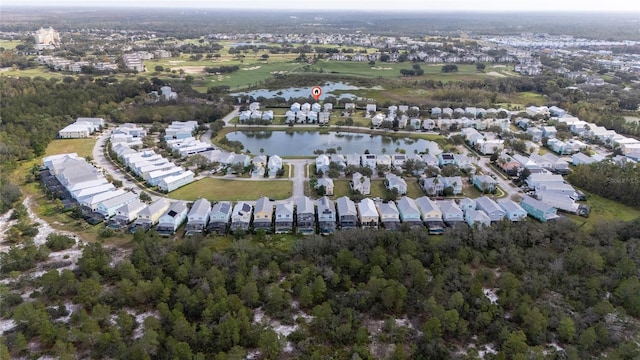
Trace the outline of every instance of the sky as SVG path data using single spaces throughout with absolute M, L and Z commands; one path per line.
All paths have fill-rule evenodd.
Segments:
M 406 10 L 421 11 L 446 11 L 451 10 L 500 12 L 521 11 L 576 11 L 637 13 L 640 17 L 640 0 L 537 0 L 533 1 L 511 0 L 396 0 L 392 1 L 374 0 L 277 0 L 273 1 L 257 0 L 136 0 L 110 0 L 104 1 L 88 0 L 60 0 L 53 2 L 49 0 L 2 0 L 3 6 L 44 6 L 85 7 L 89 6 L 112 7 L 190 8 L 245 9 L 266 9 L 307 10 L 387 10 L 402 11 Z

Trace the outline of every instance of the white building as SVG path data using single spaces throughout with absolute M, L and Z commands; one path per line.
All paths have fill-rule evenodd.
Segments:
M 188 184 L 194 181 L 195 174 L 191 171 L 187 170 L 174 175 L 167 176 L 161 179 L 158 184 L 158 188 L 163 191 L 169 192 L 173 191 L 178 188 Z

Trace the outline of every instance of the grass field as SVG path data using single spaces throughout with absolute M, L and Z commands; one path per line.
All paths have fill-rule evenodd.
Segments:
M 93 149 L 96 142 L 96 138 L 89 138 L 85 139 L 58 139 L 51 142 L 48 146 L 46 152 L 46 156 L 57 154 L 66 153 L 70 153 L 74 152 L 78 154 L 78 156 L 85 158 L 88 156 L 92 156 Z
M 237 201 L 238 200 L 253 201 L 264 195 L 276 200 L 284 199 L 292 196 L 292 185 L 291 181 L 255 181 L 235 180 L 204 178 L 172 192 L 170 196 L 174 198 L 192 201 L 204 197 L 210 200 L 218 201 L 225 200 Z
M 59 78 L 61 79 L 70 75 L 65 73 L 51 71 L 46 67 L 37 67 L 32 69 L 18 70 L 8 70 L 0 72 L 0 76 L 26 77 L 41 77 L 49 79 L 52 78 Z
M 342 179 L 338 180 L 334 180 L 334 198 L 338 198 L 344 196 L 349 196 L 351 192 L 348 179 Z M 385 198 L 387 194 L 387 190 L 384 184 L 384 180 L 371 180 L 371 194 L 367 196 L 372 198 L 376 197 Z M 411 178 L 405 179 L 407 183 L 407 196 L 414 198 L 420 197 L 424 195 L 424 191 L 420 187 L 414 179 Z
M 0 47 L 6 49 L 4 50 L 9 50 L 13 49 L 18 45 L 22 43 L 22 41 L 20 40 L 8 40 L 0 39 Z

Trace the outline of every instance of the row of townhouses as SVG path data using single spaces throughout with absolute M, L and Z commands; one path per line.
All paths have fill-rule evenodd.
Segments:
M 368 198 L 355 202 L 345 196 L 334 200 L 324 196 L 316 200 L 306 197 L 301 197 L 291 201 L 275 202 L 264 196 L 254 201 L 221 201 L 213 203 L 203 198 L 194 202 L 190 209 L 185 202 L 179 201 L 171 204 L 165 199 L 161 199 L 144 208 L 135 216 L 130 214 L 127 218 L 134 222 L 131 230 L 139 228 L 148 229 L 157 223 L 158 232 L 172 234 L 186 221 L 185 230 L 186 234 L 207 233 L 225 234 L 229 232 L 263 231 L 269 233 L 329 234 L 339 229 L 366 228 L 397 230 L 404 224 L 410 227 L 427 227 L 431 234 L 441 234 L 447 226 L 454 226 L 465 223 L 471 226 L 489 226 L 493 223 L 504 220 L 515 222 L 524 220 L 529 215 L 541 221 L 548 221 L 558 217 L 554 209 L 528 196 L 519 204 L 508 199 L 494 200 L 485 196 L 476 199 L 464 198 L 457 202 L 453 200 L 434 200 L 426 196 L 415 199 L 405 196 L 396 201 L 385 202 Z M 175 214 L 169 219 L 161 219 L 172 213 L 171 208 Z

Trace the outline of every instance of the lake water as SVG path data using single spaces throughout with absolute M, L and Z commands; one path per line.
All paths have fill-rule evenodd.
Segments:
M 230 96 L 238 96 L 247 95 L 255 98 L 262 97 L 268 98 L 281 97 L 288 99 L 292 97 L 307 97 L 311 95 L 311 86 L 307 87 L 293 87 L 275 90 L 261 89 L 244 92 L 231 93 Z M 340 82 L 328 82 L 321 86 L 322 88 L 322 95 L 320 96 L 320 100 L 324 99 L 328 96 L 334 96 L 338 99 L 357 99 L 358 97 L 354 94 L 350 93 L 334 94 L 332 92 L 337 90 L 342 91 L 358 90 L 362 88 L 359 87 Z
M 239 141 L 254 155 L 260 154 L 260 148 L 264 149 L 264 154 L 284 156 L 314 156 L 314 150 L 342 147 L 341 154 L 357 153 L 361 154 L 368 150 L 374 154 L 382 154 L 383 147 L 389 155 L 395 153 L 397 149 L 404 149 L 407 154 L 413 154 L 415 149 L 419 152 L 425 152 L 427 148 L 430 154 L 436 155 L 442 152 L 437 143 L 422 139 L 399 138 L 390 136 L 343 132 L 336 132 L 322 133 L 315 131 L 304 131 L 234 131 L 226 135 L 227 139 L 234 141 Z

